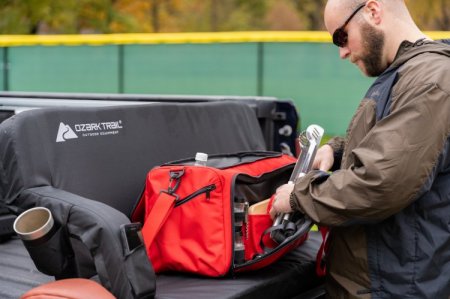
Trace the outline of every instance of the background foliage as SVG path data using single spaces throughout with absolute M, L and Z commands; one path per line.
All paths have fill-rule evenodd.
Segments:
M 0 34 L 67 34 L 90 33 L 127 33 L 178 32 L 249 31 L 260 30 L 323 30 L 323 10 L 326 0 L 0 0 Z M 450 0 L 406 0 L 413 16 L 420 27 L 425 30 L 450 30 Z

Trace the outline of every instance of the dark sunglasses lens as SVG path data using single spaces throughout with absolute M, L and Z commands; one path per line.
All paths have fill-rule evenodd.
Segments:
M 347 37 L 347 33 L 341 28 L 338 28 L 333 34 L 333 42 L 336 46 L 340 47 L 344 47 L 346 45 L 348 36 Z

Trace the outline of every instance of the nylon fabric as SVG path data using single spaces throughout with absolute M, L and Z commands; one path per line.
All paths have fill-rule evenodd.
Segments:
M 14 204 L 14 200 L 24 189 L 37 186 L 54 186 L 60 189 L 105 203 L 129 216 L 135 203 L 141 194 L 143 180 L 150 168 L 168 161 L 190 156 L 201 146 L 202 150 L 211 154 L 265 149 L 264 139 L 253 110 L 244 103 L 222 101 L 202 103 L 154 103 L 146 105 L 93 108 L 60 108 L 38 109 L 25 111 L 3 122 L 5 130 L 0 136 L 0 162 L 3 166 L 4 174 L 0 179 L 1 198 L 8 204 Z M 79 137 L 60 142 L 56 141 L 61 123 L 71 128 Z M 246 128 L 241 130 L 230 130 L 230 122 Z M 109 129 L 105 126 L 115 124 L 118 129 Z
M 148 254 L 156 272 L 161 273 L 171 271 L 194 273 L 213 277 L 224 276 L 232 270 L 238 272 L 258 269 L 272 263 L 288 252 L 302 243 L 308 235 L 299 235 L 295 236 L 275 253 L 266 255 L 264 259 L 259 257 L 256 261 L 252 260 L 254 254 L 247 254 L 247 261 L 238 263 L 234 259 L 234 198 L 240 193 L 235 191 L 242 185 L 256 185 L 259 191 L 262 187 L 266 192 L 251 193 L 246 191 L 246 201 L 253 202 L 264 199 L 274 193 L 277 186 L 281 185 L 279 174 L 283 172 L 282 179 L 290 175 L 294 166 L 296 159 L 286 155 L 279 155 L 275 157 L 269 155 L 255 160 L 240 159 L 246 162 L 222 169 L 207 167 L 192 166 L 190 162 L 185 165 L 166 165 L 152 169 L 147 176 L 145 191 L 141 199 L 145 203 L 145 219 L 134 219 L 134 221 L 144 221 L 144 227 L 155 226 L 147 231 L 157 231 L 156 237 L 151 241 L 152 236 L 144 236 Z M 155 214 L 155 209 L 159 209 L 161 200 L 173 201 L 175 197 L 175 207 L 169 212 L 169 216 Z M 272 222 L 269 215 L 264 222 L 266 226 L 261 228 L 260 237 L 266 228 L 270 226 Z M 142 211 L 134 211 L 133 215 L 137 216 L 142 215 Z M 143 209 L 144 205 L 140 204 L 136 209 Z M 220 160 L 225 159 L 219 156 L 214 158 Z M 208 163 L 215 163 L 208 159 Z M 146 228 L 142 231 L 146 235 Z M 257 198 L 249 199 L 255 195 Z M 244 220 L 245 226 L 248 220 Z
M 183 272 L 202 273 L 208 276 L 220 276 L 225 274 L 230 267 L 232 242 L 231 237 L 231 209 L 230 202 L 222 199 L 230 197 L 229 189 L 222 189 L 225 184 L 216 174 L 214 170 L 206 167 L 201 168 L 192 166 L 185 168 L 185 174 L 181 177 L 180 188 L 174 192 L 181 199 L 190 195 L 195 191 L 210 185 L 214 185 L 216 189 L 211 192 L 208 199 L 206 193 L 201 194 L 178 207 L 174 208 L 171 214 L 148 249 L 148 254 L 157 273 L 171 270 Z M 155 223 L 153 218 L 147 218 L 157 202 L 166 199 L 159 196 L 160 192 L 167 189 L 170 178 L 171 167 L 163 167 L 157 171 L 150 172 L 147 182 L 145 194 L 147 199 L 146 214 L 146 222 Z M 200 255 L 201 259 L 195 257 Z M 197 170 L 195 174 L 193 169 Z

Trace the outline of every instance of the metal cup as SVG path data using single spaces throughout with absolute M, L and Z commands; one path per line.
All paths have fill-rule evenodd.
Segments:
M 30 256 L 35 264 L 37 269 L 45 274 L 53 276 L 57 279 L 73 277 L 76 270 L 74 264 L 74 256 L 69 239 L 63 227 L 55 221 L 50 210 L 43 207 L 37 207 L 25 211 L 17 217 L 13 225 L 14 230 L 22 240 Z
M 46 208 L 42 207 L 37 207 L 28 210 L 19 215 L 16 219 L 13 225 L 14 230 L 18 235 L 24 242 L 30 241 L 34 241 L 42 238 L 46 236 L 52 229 L 54 225 L 54 220 L 50 210 Z

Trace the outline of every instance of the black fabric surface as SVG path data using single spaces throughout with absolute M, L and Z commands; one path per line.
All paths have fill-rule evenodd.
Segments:
M 91 108 L 62 108 L 40 109 L 23 112 L 3 122 L 3 131 L 0 135 L 0 159 L 3 163 L 4 174 L 1 178 L 1 197 L 10 204 L 23 189 L 39 186 L 53 186 L 63 190 L 108 204 L 129 216 L 134 205 L 142 191 L 146 173 L 153 167 L 168 161 L 194 156 L 197 151 L 213 154 L 255 150 L 265 150 L 264 140 L 253 110 L 245 104 L 234 102 L 211 102 L 213 103 L 173 104 L 164 104 L 158 103 L 140 106 Z M 109 130 L 75 131 L 83 125 L 94 124 L 119 122 L 122 128 Z M 61 142 L 57 142 L 58 131 L 61 123 L 70 127 L 78 137 Z M 91 136 L 90 134 L 100 134 L 115 132 L 118 134 Z
M 186 299 L 190 298 L 211 299 L 253 298 L 257 299 L 272 298 L 290 298 L 297 294 L 302 293 L 320 284 L 321 280 L 315 277 L 314 266 L 315 256 L 321 241 L 319 233 L 313 232 L 305 243 L 273 265 L 258 271 L 241 274 L 233 278 L 201 278 L 187 275 L 175 274 L 158 275 L 156 283 L 157 287 L 156 299 Z M 46 282 L 53 281 L 53 277 L 42 274 L 36 269 L 27 252 L 19 239 L 15 238 L 0 245 L 0 299 L 16 299 L 30 289 Z
M 275 151 L 279 151 L 295 153 L 297 133 L 296 130 L 299 126 L 299 116 L 295 108 L 293 101 L 289 99 L 278 99 L 274 97 L 242 96 L 225 96 L 176 95 L 122 94 L 88 93 L 66 93 L 32 92 L 0 92 L 0 97 L 8 100 L 16 98 L 19 99 L 20 106 L 31 107 L 43 107 L 42 100 L 44 100 L 46 107 L 50 106 L 54 107 L 63 106 L 94 106 L 93 103 L 110 104 L 129 102 L 133 103 L 140 102 L 186 103 L 228 101 L 243 102 L 255 110 L 266 144 L 268 150 Z M 15 112 L 9 111 L 5 111 L 5 116 L 0 115 L 0 121 L 9 117 Z M 6 103 L 12 104 L 15 102 L 7 101 Z
M 318 286 L 322 281 L 315 276 L 315 260 L 317 251 L 321 243 L 321 238 L 320 234 L 316 232 L 312 232 L 309 236 L 308 240 L 295 250 L 286 255 L 282 259 L 266 268 L 256 271 L 246 273 L 242 273 L 230 278 L 201 278 L 187 275 L 173 274 L 159 275 L 157 279 L 156 299 L 184 299 L 188 298 L 205 299 L 210 299 L 253 298 L 258 299 L 291 298 L 306 291 Z
M 45 275 L 38 271 L 34 265 L 21 241 L 16 237 L 6 242 L 0 244 L 0 298 L 5 299 L 17 299 L 25 292 L 41 284 L 54 280 L 54 277 Z

